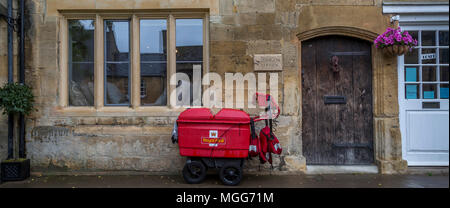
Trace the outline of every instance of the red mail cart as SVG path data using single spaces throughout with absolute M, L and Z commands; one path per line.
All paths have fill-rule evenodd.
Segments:
M 180 114 L 175 125 L 174 131 L 176 136 L 175 140 L 178 142 L 179 146 L 180 155 L 188 158 L 183 169 L 183 176 L 187 183 L 200 183 L 205 179 L 208 168 L 219 168 L 219 175 L 222 182 L 226 185 L 236 185 L 242 180 L 244 159 L 249 157 L 249 149 L 252 131 L 254 135 L 254 129 L 250 124 L 256 121 L 265 120 L 268 118 L 255 117 L 251 118 L 246 112 L 240 110 L 230 109 L 223 109 L 213 116 L 209 108 L 193 108 L 186 110 Z M 277 110 L 276 118 L 280 114 L 277 106 Z M 264 100 L 271 98 L 264 95 Z M 258 104 L 265 104 L 260 102 Z

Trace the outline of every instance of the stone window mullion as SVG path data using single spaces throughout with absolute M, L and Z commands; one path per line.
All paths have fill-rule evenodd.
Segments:
M 95 44 L 96 48 L 95 55 L 95 71 L 94 75 L 95 79 L 94 86 L 95 91 L 94 95 L 95 99 L 95 104 L 96 109 L 100 109 L 100 108 L 104 107 L 104 34 L 103 36 L 104 30 L 103 32 L 104 26 L 103 19 L 100 15 L 96 15 L 96 24 L 97 26 L 95 30 Z
M 170 84 L 170 80 L 173 75 L 176 74 L 176 46 L 175 42 L 176 38 L 175 19 L 173 15 L 169 15 L 168 23 L 169 25 L 168 32 L 169 36 L 168 47 L 168 74 L 167 78 L 168 92 L 167 101 L 169 108 L 173 108 L 174 107 L 172 103 L 170 101 L 171 94 L 175 91 L 175 86 Z
M 130 52 L 131 58 L 131 84 L 132 88 L 131 93 L 131 105 L 133 109 L 134 109 L 138 108 L 141 104 L 140 103 L 141 99 L 140 98 L 140 81 L 141 83 L 140 74 L 140 33 L 139 18 L 135 15 L 133 15 L 131 22 L 131 44 L 131 54 Z

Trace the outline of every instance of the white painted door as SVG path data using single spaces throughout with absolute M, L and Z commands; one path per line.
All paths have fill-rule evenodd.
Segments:
M 409 31 L 418 41 L 418 45 L 407 55 L 398 58 L 400 121 L 400 125 L 402 136 L 402 148 L 403 158 L 407 161 L 409 166 L 449 166 L 449 29 L 448 25 L 402 26 L 402 30 Z

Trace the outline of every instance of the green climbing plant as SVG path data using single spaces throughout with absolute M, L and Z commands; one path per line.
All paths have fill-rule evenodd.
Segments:
M 7 83 L 2 87 L 0 89 L 0 107 L 3 111 L 3 114 L 17 114 L 21 113 L 24 115 L 29 115 L 31 112 L 36 110 L 34 106 L 34 96 L 30 87 L 24 84 L 14 83 Z

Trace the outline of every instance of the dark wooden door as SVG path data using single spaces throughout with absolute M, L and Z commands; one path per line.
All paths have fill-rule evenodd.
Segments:
M 336 165 L 370 164 L 374 162 L 373 149 L 372 81 L 371 52 L 371 46 L 368 42 L 352 38 L 337 36 L 326 36 L 302 42 L 302 127 L 303 153 L 307 160 L 307 164 Z

